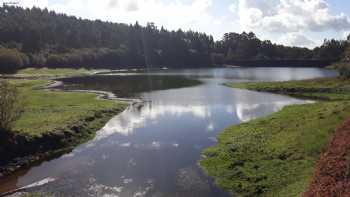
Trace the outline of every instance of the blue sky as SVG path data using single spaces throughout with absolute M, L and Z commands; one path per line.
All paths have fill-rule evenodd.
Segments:
M 331 8 L 334 13 L 344 12 L 345 13 L 349 13 L 350 11 L 350 1 L 342 0 L 329 0 L 328 2 Z
M 133 23 L 138 20 L 142 25 L 148 22 L 153 22 L 158 26 L 163 26 L 169 29 L 176 29 L 181 28 L 185 30 L 194 30 L 208 33 L 213 35 L 215 39 L 220 39 L 225 32 L 231 32 L 254 31 L 261 39 L 269 39 L 276 43 L 280 43 L 293 46 L 305 46 L 311 48 L 321 44 L 324 38 L 328 38 L 344 39 L 350 32 L 350 1 L 346 0 L 18 0 L 21 6 L 26 7 L 37 6 L 42 8 L 47 7 L 51 10 L 90 19 L 100 19 L 114 22 Z M 0 0 L 3 2 L 8 0 Z

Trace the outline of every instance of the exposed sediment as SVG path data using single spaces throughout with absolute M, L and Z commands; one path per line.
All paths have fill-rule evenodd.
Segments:
M 338 128 L 336 132 L 328 146 L 326 150 L 322 155 L 316 166 L 315 172 L 311 183 L 307 191 L 303 195 L 303 197 L 346 197 L 350 196 L 350 119 L 348 119 L 343 125 Z

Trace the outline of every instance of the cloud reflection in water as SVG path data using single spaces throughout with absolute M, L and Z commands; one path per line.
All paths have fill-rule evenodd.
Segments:
M 160 105 L 152 106 L 152 104 L 147 103 L 143 107 L 139 108 L 135 108 L 131 107 L 121 114 L 117 116 L 112 119 L 98 132 L 95 140 L 99 140 L 107 137 L 113 134 L 118 133 L 122 135 L 127 136 L 132 135 L 134 131 L 138 128 L 144 127 L 146 123 L 158 120 L 162 116 L 168 115 L 175 116 L 181 116 L 185 114 L 189 114 L 197 118 L 203 119 L 211 117 L 211 112 L 209 107 L 202 105 L 193 106 L 173 105 Z M 211 129 L 213 127 L 209 125 Z
M 152 104 L 147 104 L 140 108 L 135 108 L 131 107 L 126 111 L 110 120 L 98 133 L 94 141 L 100 140 L 114 134 L 119 134 L 125 136 L 131 136 L 138 128 L 142 128 L 150 122 L 154 122 L 158 120 L 163 116 L 183 116 L 187 114 L 198 119 L 209 120 L 206 129 L 210 132 L 216 129 L 214 124 L 211 119 L 213 107 L 209 107 L 204 105 L 189 106 L 179 105 L 160 105 L 152 106 Z M 231 105 L 223 106 L 228 114 L 237 117 L 240 122 L 245 122 L 282 109 L 285 106 L 292 104 L 302 104 L 302 101 L 296 102 L 295 100 L 287 101 L 274 101 L 256 104 L 258 103 L 253 104 L 241 102 L 237 102 L 236 105 Z

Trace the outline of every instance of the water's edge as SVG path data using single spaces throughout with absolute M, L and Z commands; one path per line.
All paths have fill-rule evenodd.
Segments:
M 44 87 L 37 88 L 44 91 L 76 92 L 80 92 L 96 94 L 96 99 L 116 100 L 126 104 L 124 104 L 113 109 L 96 111 L 92 117 L 85 117 L 78 121 L 80 125 L 74 124 L 70 125 L 64 130 L 59 131 L 59 132 L 44 134 L 40 137 L 29 137 L 19 134 L 4 134 L 1 139 L 3 146 L 0 150 L 0 153 L 6 162 L 2 165 L 0 165 L 0 179 L 4 179 L 22 169 L 28 168 L 48 159 L 56 158 L 72 150 L 77 146 L 90 140 L 93 139 L 97 131 L 107 123 L 111 118 L 124 111 L 130 105 L 138 105 L 143 103 L 144 101 L 137 99 L 124 99 L 116 97 L 113 93 L 101 91 L 86 91 L 82 90 L 70 91 L 56 89 L 63 84 L 59 81 L 51 80 L 49 84 Z M 9 192 L 13 193 L 14 191 Z

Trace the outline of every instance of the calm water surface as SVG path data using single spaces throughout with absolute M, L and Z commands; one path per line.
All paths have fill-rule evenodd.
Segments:
M 334 72 L 320 69 L 308 68 L 221 68 L 213 69 L 160 71 L 149 74 L 144 81 L 130 80 L 134 83 L 142 83 L 147 84 L 142 92 L 137 91 L 132 95 L 148 101 L 142 105 L 132 105 L 127 110 L 113 118 L 99 131 L 94 139 L 76 148 L 70 153 L 22 172 L 1 182 L 0 190 L 30 186 L 29 191 L 42 191 L 61 196 L 117 196 L 121 197 L 162 196 L 228 196 L 228 194 L 216 187 L 210 178 L 206 177 L 197 165 L 201 152 L 206 148 L 215 144 L 217 135 L 226 127 L 270 114 L 279 110 L 286 105 L 305 103 L 304 101 L 280 95 L 233 89 L 220 85 L 226 82 L 255 81 L 276 81 L 312 78 L 326 76 L 335 76 Z M 152 91 L 152 86 L 149 79 L 155 76 L 179 76 L 198 79 L 204 83 L 191 87 Z M 67 83 L 83 89 L 93 89 L 106 90 L 106 86 L 100 87 L 104 83 L 109 84 L 110 90 L 119 93 L 118 85 L 122 76 L 109 76 L 99 76 L 99 83 L 93 82 L 92 78 L 80 78 L 68 79 Z M 109 80 L 101 81 L 101 77 Z M 165 87 L 156 89 L 168 89 Z

